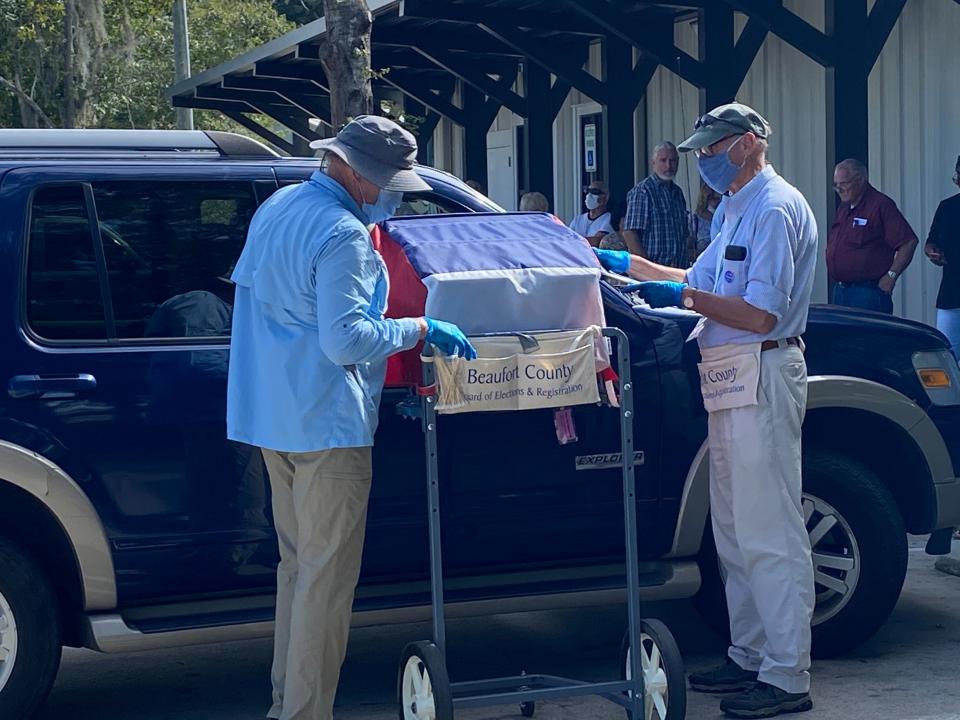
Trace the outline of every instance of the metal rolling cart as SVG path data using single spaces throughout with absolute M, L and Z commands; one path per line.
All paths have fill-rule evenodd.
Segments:
M 398 702 L 401 720 L 452 720 L 455 709 L 519 703 L 521 715 L 532 718 L 537 700 L 576 696 L 597 695 L 625 708 L 629 719 L 683 720 L 686 711 L 685 681 L 679 651 L 667 627 L 656 620 L 641 621 L 640 612 L 637 521 L 633 439 L 633 396 L 629 345 L 626 335 L 617 328 L 602 328 L 602 336 L 614 340 L 621 391 L 620 409 L 621 453 L 626 551 L 626 591 L 629 623 L 620 650 L 621 680 L 605 682 L 589 682 L 545 674 L 533 674 L 451 683 L 446 666 L 446 636 L 441 541 L 440 483 L 438 464 L 438 438 L 433 350 L 426 344 L 423 354 L 423 385 L 416 411 L 425 433 L 433 640 L 409 643 L 401 656 L 398 675 Z M 525 336 L 519 333 L 495 333 L 485 336 Z M 555 331 L 534 334 L 542 338 Z M 631 652 L 631 648 L 641 648 L 642 652 Z

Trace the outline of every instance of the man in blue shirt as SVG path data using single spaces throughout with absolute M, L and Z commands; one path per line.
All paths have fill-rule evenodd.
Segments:
M 687 204 L 682 190 L 674 181 L 678 170 L 679 156 L 676 146 L 667 140 L 654 147 L 651 163 L 651 174 L 627 193 L 623 237 L 630 251 L 639 254 L 657 264 L 680 268 L 688 267 L 687 242 Z
M 228 384 L 227 422 L 229 439 L 260 447 L 270 476 L 274 519 L 280 548 L 272 678 L 273 704 L 267 717 L 283 720 L 331 720 L 340 670 L 345 654 L 355 588 L 359 575 L 368 500 L 372 476 L 371 453 L 387 357 L 427 339 L 445 353 L 475 357 L 473 347 L 456 326 L 428 318 L 384 319 L 388 286 L 385 264 L 372 245 L 367 226 L 392 217 L 405 191 L 430 190 L 412 168 L 418 149 L 412 135 L 388 119 L 362 115 L 345 126 L 335 138 L 310 144 L 324 153 L 321 169 L 305 183 L 280 189 L 259 208 L 250 224 L 247 242 L 231 277 L 236 285 Z
M 810 623 L 815 600 L 811 551 L 801 506 L 801 428 L 806 406 L 807 376 L 800 337 L 805 330 L 817 255 L 817 229 L 812 211 L 801 194 L 779 176 L 765 160 L 769 125 L 754 109 L 735 103 L 713 109 L 697 121 L 694 134 L 678 147 L 696 152 L 703 181 L 724 195 L 722 231 L 688 271 L 662 266 L 630 254 L 597 250 L 604 266 L 644 281 L 639 291 L 653 307 L 683 306 L 704 316 L 694 333 L 701 347 L 701 386 L 709 427 L 711 517 L 718 554 L 726 572 L 725 584 L 732 640 L 725 665 L 689 677 L 692 688 L 708 692 L 745 691 L 720 703 L 726 714 L 752 718 L 809 710 Z

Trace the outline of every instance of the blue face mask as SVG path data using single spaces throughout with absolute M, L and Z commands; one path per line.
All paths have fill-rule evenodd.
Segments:
M 740 136 L 730 147 L 726 152 L 717 155 L 709 156 L 702 155 L 698 157 L 698 167 L 702 178 L 707 185 L 721 195 L 727 192 L 732 182 L 742 169 L 743 165 L 735 165 L 729 158 L 729 152 L 744 136 Z
M 377 202 L 375 204 L 363 203 L 361 209 L 370 224 L 377 224 L 393 217 L 400 205 L 403 197 L 401 192 L 382 189 L 381 188 Z

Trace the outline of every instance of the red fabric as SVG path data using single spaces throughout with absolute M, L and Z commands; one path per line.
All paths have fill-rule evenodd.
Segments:
M 422 317 L 424 312 L 427 290 L 398 244 L 389 237 L 380 227 L 376 226 L 371 235 L 374 248 L 379 251 L 386 265 L 390 284 L 388 296 L 388 306 L 385 315 L 389 318 Z M 422 378 L 420 358 L 422 342 L 412 349 L 395 354 L 388 359 L 385 386 L 389 387 L 408 386 L 418 386 Z

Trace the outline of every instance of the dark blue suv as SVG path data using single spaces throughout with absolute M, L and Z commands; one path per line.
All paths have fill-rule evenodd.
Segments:
M 2 131 L 0 135 L 0 375 L 6 391 L 0 397 L 0 718 L 23 718 L 41 703 L 56 674 L 62 644 L 112 652 L 254 637 L 270 634 L 277 558 L 265 472 L 258 451 L 225 439 L 224 414 L 232 292 L 228 278 L 256 207 L 280 186 L 305 180 L 319 166 L 316 160 L 281 158 L 249 139 L 222 133 L 155 131 Z M 814 651 L 822 656 L 844 652 L 870 636 L 886 618 L 899 595 L 906 569 L 906 533 L 931 534 L 929 552 L 948 552 L 951 529 L 960 522 L 960 374 L 942 336 L 927 326 L 887 317 L 816 306 L 805 338 L 811 378 L 804 436 L 804 507 L 814 549 L 818 597 Z M 559 445 L 549 411 L 450 418 L 441 433 L 441 464 L 457 463 L 459 480 L 445 491 L 445 554 L 452 614 L 479 614 L 621 601 L 623 555 L 616 415 L 581 406 L 574 410 L 579 442 Z M 726 625 L 722 583 L 708 531 L 706 416 L 699 399 L 696 346 L 684 342 L 697 316 L 683 311 L 653 311 L 606 283 L 603 290 L 608 322 L 628 333 L 634 358 L 639 538 L 645 597 L 692 598 L 720 630 Z M 375 450 L 375 479 L 355 622 L 361 624 L 422 620 L 429 611 L 423 450 L 420 428 L 394 411 L 410 389 L 386 388 Z M 404 198 L 404 214 L 500 210 L 493 203 L 443 172 L 418 169 L 433 190 Z

